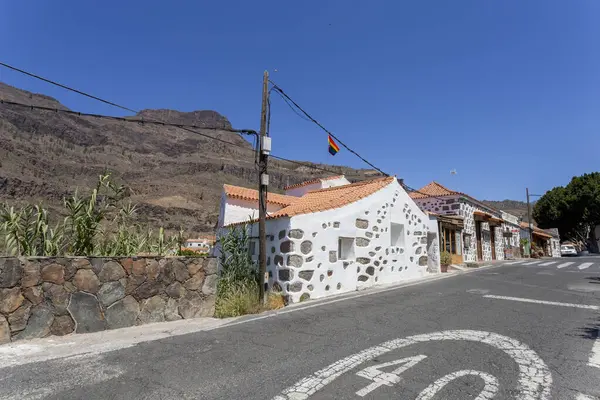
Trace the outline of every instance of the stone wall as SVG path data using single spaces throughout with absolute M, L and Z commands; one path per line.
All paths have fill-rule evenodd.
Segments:
M 217 279 L 217 263 L 215 258 L 191 258 L 179 257 L 159 258 L 149 257 L 127 258 L 10 258 L 0 258 L 0 344 L 18 340 L 74 333 L 86 333 L 150 323 L 208 316 L 213 316 Z

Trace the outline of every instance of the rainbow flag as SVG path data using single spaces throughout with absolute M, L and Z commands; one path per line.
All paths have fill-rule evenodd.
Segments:
M 330 135 L 328 135 L 329 152 L 332 156 L 338 154 L 336 153 L 340 151 L 339 146 L 338 146 Z

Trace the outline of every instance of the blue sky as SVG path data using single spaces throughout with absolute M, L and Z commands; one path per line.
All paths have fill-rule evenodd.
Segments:
M 307 0 L 303 1 L 119 1 L 87 2 L 70 0 L 0 1 L 0 60 L 133 108 L 168 108 L 186 111 L 211 108 L 227 116 L 235 127 L 259 129 L 262 72 L 269 69 L 275 82 L 334 133 L 384 171 L 402 177 L 409 186 L 419 187 L 433 180 L 483 199 L 523 199 L 526 185 L 536 194 L 568 182 L 572 176 L 600 169 L 600 2 L 596 0 L 394 1 Z M 327 134 L 296 116 L 279 98 L 273 95 L 272 130 L 274 154 L 293 159 L 367 167 L 343 148 L 334 158 L 327 153 Z M 0 80 L 25 89 L 54 96 L 70 108 L 82 111 L 124 115 L 116 109 L 0 68 Z

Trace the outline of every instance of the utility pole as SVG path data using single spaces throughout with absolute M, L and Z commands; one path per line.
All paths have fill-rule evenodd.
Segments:
M 268 280 L 266 268 L 266 254 L 267 250 L 266 239 L 266 221 L 267 193 L 269 178 L 267 172 L 268 155 L 271 149 L 270 140 L 267 136 L 267 118 L 269 103 L 268 97 L 269 97 L 268 85 L 269 81 L 267 71 L 265 70 L 263 78 L 262 103 L 259 142 L 259 280 L 260 284 L 259 293 L 259 298 L 262 303 L 266 301 L 266 288 Z
M 530 196 L 529 193 L 528 188 L 526 188 L 527 204 L 528 225 L 529 235 L 530 233 L 529 244 L 530 247 L 529 252 L 531 258 L 532 244 L 533 236 L 533 232 L 531 218 Z

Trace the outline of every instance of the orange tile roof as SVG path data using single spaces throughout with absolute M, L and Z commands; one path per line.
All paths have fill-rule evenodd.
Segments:
M 302 214 L 313 213 L 341 207 L 357 201 L 374 193 L 386 186 L 395 181 L 396 177 L 385 177 L 368 180 L 346 185 L 311 191 L 307 193 L 292 204 L 270 215 L 270 218 L 289 217 Z
M 483 208 L 491 210 L 498 212 L 498 210 L 493 207 L 487 205 L 467 194 L 462 192 L 456 191 L 451 190 L 440 184 L 434 181 L 418 190 L 408 194 L 413 199 L 422 199 L 432 197 L 439 197 L 450 196 L 455 195 L 464 196 L 468 198 L 473 202 L 479 205 Z
M 539 230 L 534 230 L 533 233 L 533 235 L 535 235 L 546 238 L 552 238 L 553 236 L 549 234 Z
M 225 184 L 223 187 L 227 197 L 240 199 L 243 200 L 256 201 L 258 202 L 259 198 L 257 190 L 236 186 Z M 299 197 L 290 196 L 273 193 L 268 193 L 267 198 L 267 203 L 277 204 L 286 207 L 299 200 Z
M 536 235 L 540 236 L 541 237 L 550 238 L 554 237 L 549 233 L 538 227 L 534 226 L 533 229 L 533 234 Z M 520 227 L 526 229 L 530 228 L 528 224 L 524 222 L 520 222 Z
M 334 187 L 311 191 L 300 197 L 292 197 L 297 200 L 292 204 L 274 213 L 268 215 L 266 219 L 274 219 L 324 211 L 341 207 L 357 201 L 374 193 L 395 181 L 397 177 L 387 177 L 368 180 L 346 185 Z M 241 225 L 257 221 L 256 220 L 229 224 L 229 226 Z
M 325 181 L 330 180 L 342 178 L 345 176 L 343 175 L 338 175 L 334 176 L 321 178 L 318 178 L 291 185 L 284 187 L 284 190 L 301 187 L 321 182 L 321 181 Z
M 438 197 L 454 195 L 465 195 L 464 193 L 453 191 L 434 181 L 433 181 L 417 191 L 409 193 L 409 196 L 414 199 L 426 198 L 431 197 Z

